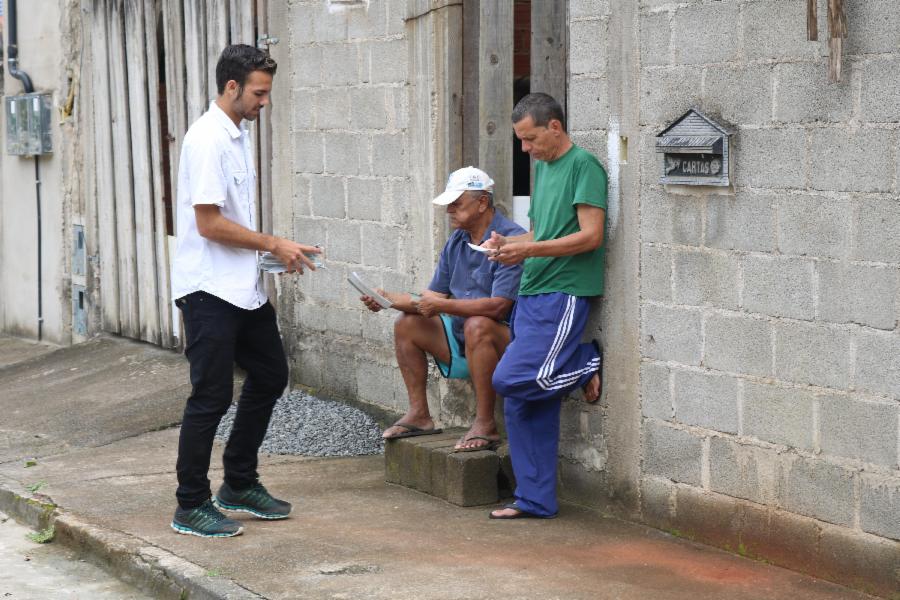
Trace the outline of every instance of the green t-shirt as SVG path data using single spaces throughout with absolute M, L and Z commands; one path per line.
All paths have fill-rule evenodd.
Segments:
M 577 215 L 577 203 L 607 209 L 607 173 L 597 159 L 582 148 L 573 145 L 563 156 L 551 162 L 535 161 L 535 184 L 528 215 L 531 220 L 535 241 L 557 239 L 580 231 Z M 525 260 L 519 295 L 534 295 L 553 292 L 562 292 L 576 296 L 601 296 L 604 290 L 605 237 L 603 245 L 592 251 L 565 257 L 533 257 Z

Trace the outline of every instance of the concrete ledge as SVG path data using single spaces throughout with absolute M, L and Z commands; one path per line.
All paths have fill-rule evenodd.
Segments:
M 642 520 L 647 524 L 670 533 L 784 567 L 892 600 L 900 600 L 900 542 L 893 542 L 873 535 L 746 501 L 657 478 L 645 478 L 642 483 Z
M 30 497 L 16 491 L 18 485 L 8 480 L 0 479 L 0 510 L 22 523 L 37 529 L 43 529 L 52 525 L 55 529 L 54 541 L 74 550 L 111 574 L 155 598 L 178 600 L 190 599 L 207 600 L 258 600 L 262 597 L 227 579 L 209 577 L 203 568 L 133 536 L 87 524 L 75 516 L 54 505 L 49 497 L 41 495 Z
M 506 445 L 501 446 L 497 452 L 483 451 L 457 453 L 451 452 L 457 440 L 464 434 L 465 430 L 459 429 L 433 435 L 411 437 L 388 441 L 385 445 L 385 478 L 387 482 L 402 485 L 443 499 L 460 506 L 472 506 L 494 504 L 502 497 L 508 496 L 514 487 L 511 466 Z

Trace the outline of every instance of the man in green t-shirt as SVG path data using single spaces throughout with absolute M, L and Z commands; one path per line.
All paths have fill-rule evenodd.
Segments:
M 506 264 L 525 263 L 518 298 L 511 320 L 512 340 L 493 375 L 493 387 L 505 400 L 504 412 L 516 482 L 515 502 L 489 514 L 494 519 L 553 518 L 557 515 L 556 476 L 562 399 L 571 391 L 582 386 L 586 401 L 595 402 L 600 396 L 602 357 L 597 342 L 580 343 L 588 315 L 590 298 L 604 294 L 604 231 L 607 195 L 607 174 L 595 157 L 573 143 L 566 132 L 565 116 L 559 104 L 547 94 L 536 93 L 525 96 L 515 107 L 512 116 L 515 135 L 521 140 L 523 150 L 535 160 L 535 183 L 529 213 L 533 231 L 522 235 L 505 237 L 495 233 L 483 245 L 491 250 L 490 259 Z

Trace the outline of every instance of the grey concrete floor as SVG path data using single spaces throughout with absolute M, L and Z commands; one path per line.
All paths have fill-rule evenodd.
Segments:
M 65 512 L 101 530 L 126 535 L 141 547 L 169 553 L 197 566 L 198 577 L 232 582 L 257 597 L 276 599 L 479 599 L 483 598 L 661 600 L 853 600 L 868 596 L 810 577 L 733 555 L 572 505 L 563 505 L 559 518 L 551 521 L 488 521 L 488 507 L 459 508 L 436 498 L 384 483 L 383 456 L 319 459 L 263 455 L 260 469 L 263 481 L 273 493 L 293 502 L 296 510 L 286 521 L 261 521 L 236 513 L 246 523 L 244 536 L 212 540 L 174 534 L 169 525 L 174 510 L 175 462 L 179 429 L 168 427 L 181 410 L 187 391 L 187 365 L 182 356 L 123 340 L 105 339 L 0 368 L 0 485 L 26 496 L 29 483 L 46 482 L 40 491 Z M 215 444 L 210 477 L 215 488 L 221 480 L 221 444 Z M 24 458 L 32 457 L 37 464 L 26 467 Z
M 0 598 L 12 600 L 46 600 L 50 598 L 64 600 L 149 600 L 150 596 L 144 594 L 120 581 L 105 571 L 56 543 L 39 544 L 27 539 L 26 535 L 33 531 L 0 513 L 0 574 Z

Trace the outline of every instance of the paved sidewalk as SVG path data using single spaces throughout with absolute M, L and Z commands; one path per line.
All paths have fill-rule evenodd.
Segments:
M 386 598 L 446 599 L 515 598 L 699 600 L 707 599 L 826 600 L 869 598 L 863 594 L 565 504 L 558 520 L 500 522 L 487 520 L 487 508 L 459 508 L 429 496 L 383 483 L 383 457 L 324 459 L 273 456 L 263 457 L 261 471 L 269 490 L 295 503 L 295 513 L 287 521 L 264 521 L 247 518 L 244 536 L 216 541 L 174 534 L 168 526 L 174 509 L 174 468 L 178 430 L 168 426 L 178 420 L 186 391 L 186 362 L 179 355 L 128 341 L 105 338 L 71 349 L 58 350 L 0 370 L 0 510 L 37 522 L 42 502 L 56 504 L 57 538 L 78 547 L 122 577 L 151 589 L 155 597 L 177 597 L 183 588 L 190 598 Z M 42 482 L 37 502 L 25 503 L 26 486 Z M 218 443 L 213 456 L 217 466 L 222 448 Z M 211 475 L 215 486 L 221 479 L 218 468 Z M 26 468 L 25 458 L 33 458 L 37 464 Z

